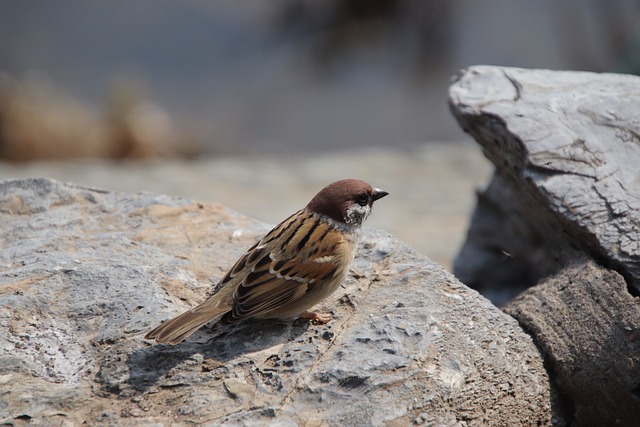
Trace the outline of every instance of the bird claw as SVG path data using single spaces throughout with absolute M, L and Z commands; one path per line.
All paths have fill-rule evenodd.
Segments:
M 297 317 L 301 320 L 306 320 L 311 322 L 312 324 L 317 325 L 325 324 L 332 320 L 331 314 L 319 313 L 306 311 L 302 313 Z

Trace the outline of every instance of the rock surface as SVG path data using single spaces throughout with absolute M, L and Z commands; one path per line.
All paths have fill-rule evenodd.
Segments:
M 616 425 L 629 426 L 638 424 L 640 408 L 640 313 L 637 300 L 626 291 L 627 286 L 622 276 L 604 268 L 585 257 L 576 261 L 556 275 L 512 301 L 504 310 L 519 320 L 522 326 L 534 336 L 546 359 L 551 370 L 550 375 L 560 391 L 575 409 L 572 418 L 573 425 L 584 426 Z
M 515 214 L 521 217 L 521 228 L 531 228 L 548 243 L 562 247 L 566 242 L 570 242 L 622 274 L 636 293 L 640 291 L 640 150 L 640 77 L 632 76 L 578 72 L 561 72 L 478 66 L 469 69 L 460 74 L 450 88 L 450 107 L 462 128 L 476 139 L 507 185 L 514 189 L 520 199 Z M 482 278 L 483 272 L 467 270 L 458 275 L 464 283 L 490 283 L 493 277 Z M 466 259 L 473 258 L 474 254 L 464 254 Z M 465 259 L 458 259 L 457 264 L 465 264 Z M 485 251 L 491 252 L 491 245 L 486 245 Z M 540 277 L 550 272 L 545 268 Z
M 42 179 L 26 179 L 0 182 L 0 227 L 4 242 L 0 254 L 0 421 L 17 425 L 30 422 L 36 425 L 96 424 L 179 425 L 196 423 L 235 425 L 404 425 L 412 423 L 432 425 L 549 425 L 553 411 L 548 379 L 536 347 L 515 321 L 437 266 L 386 233 L 366 228 L 358 256 L 344 287 L 320 306 L 334 313 L 334 320 L 325 326 L 247 322 L 230 329 L 206 328 L 178 347 L 150 345 L 141 338 L 147 329 L 202 300 L 231 263 L 269 227 L 213 203 L 201 203 L 151 194 L 126 194 L 103 191 Z
M 500 307 L 528 288 L 536 284 L 540 279 L 560 270 L 562 266 L 562 259 L 569 246 L 566 240 L 550 237 L 558 235 L 551 230 L 547 221 L 536 221 L 549 215 L 543 211 L 542 207 L 529 199 L 503 176 L 495 173 L 489 186 L 478 194 L 476 207 L 472 215 L 466 240 L 454 262 L 453 269 L 457 277 L 467 285 L 477 290 Z
M 566 423 L 578 426 L 637 425 L 640 418 L 640 307 L 637 297 L 640 293 L 640 112 L 640 78 L 632 76 L 503 68 L 482 66 L 469 68 L 457 76 L 450 89 L 450 107 L 463 129 L 473 136 L 496 167 L 493 181 L 480 198 L 465 245 L 456 261 L 454 270 L 463 282 L 492 294 L 495 301 L 506 302 L 508 293 L 541 282 L 504 307 L 533 337 L 544 356 L 552 381 L 557 385 Z

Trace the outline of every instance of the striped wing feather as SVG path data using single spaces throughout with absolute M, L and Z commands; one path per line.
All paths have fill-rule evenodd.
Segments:
M 215 294 L 203 303 L 173 319 L 163 323 L 148 333 L 145 338 L 175 345 L 185 339 L 203 325 L 224 315 L 226 320 L 235 321 L 251 317 L 278 317 L 279 312 L 295 312 L 298 303 L 301 308 L 297 315 L 314 303 L 313 294 L 323 281 L 344 273 L 353 257 L 351 247 L 340 232 L 329 222 L 306 210 L 302 210 L 283 221 L 241 257 L 216 287 Z
M 244 258 L 243 268 L 238 267 L 237 271 L 243 270 L 247 273 L 237 286 L 234 295 L 234 307 L 227 319 L 231 321 L 252 317 L 277 317 L 277 313 L 285 307 L 295 307 L 296 303 L 302 301 L 319 286 L 323 280 L 336 275 L 344 261 L 341 256 L 341 246 L 345 243 L 342 233 L 338 233 L 330 223 L 309 212 L 302 211 L 283 222 L 254 247 Z M 308 307 L 301 307 L 300 312 L 304 311 Z

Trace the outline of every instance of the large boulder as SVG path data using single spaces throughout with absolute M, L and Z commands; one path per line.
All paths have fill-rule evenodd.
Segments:
M 230 328 L 205 328 L 177 347 L 150 344 L 141 337 L 151 327 L 201 301 L 236 258 L 270 227 L 218 205 L 151 194 L 124 194 L 86 188 L 45 179 L 0 181 L 0 232 L 4 239 L 0 252 L 0 379 L 1 383 L 0 422 L 45 425 L 115 424 L 336 425 L 548 425 L 554 411 L 548 378 L 536 346 L 515 321 L 438 266 L 386 233 L 366 228 L 356 260 L 346 283 L 320 307 L 333 312 L 334 320 L 323 326 L 296 323 L 246 322 Z
M 612 425 L 631 426 L 638 425 L 640 418 L 640 316 L 637 300 L 626 291 L 626 283 L 621 275 L 598 265 L 586 257 L 577 257 L 573 262 L 556 275 L 550 277 L 538 286 L 524 293 L 505 307 L 505 311 L 519 320 L 524 328 L 530 332 L 546 357 L 551 378 L 557 385 L 568 407 L 574 409 L 569 413 L 571 424 L 578 426 L 593 426 Z
M 464 70 L 454 80 L 450 89 L 450 108 L 463 129 L 475 138 L 497 169 L 493 180 L 479 198 L 466 243 L 455 262 L 455 272 L 462 281 L 486 293 L 497 303 L 506 303 L 505 311 L 513 315 L 532 336 L 542 352 L 566 412 L 565 420 L 574 425 L 638 425 L 640 416 L 640 278 L 640 77 L 579 72 L 561 72 L 480 66 Z M 537 283 L 521 296 L 507 304 L 514 295 Z
M 494 262 L 494 273 L 488 276 L 485 270 L 468 268 L 476 257 L 496 253 L 511 257 L 528 258 L 521 263 L 538 265 L 538 272 L 532 272 L 526 280 L 531 283 L 558 269 L 563 263 L 556 260 L 568 246 L 578 247 L 623 275 L 635 294 L 640 294 L 640 145 L 640 77 L 635 76 L 477 66 L 463 71 L 454 80 L 450 88 L 450 107 L 459 124 L 481 145 L 486 156 L 494 163 L 500 182 L 491 185 L 484 197 L 507 213 L 498 222 L 504 224 L 507 217 L 517 225 L 510 227 L 495 227 L 495 231 L 505 236 L 500 243 L 473 238 L 478 251 L 462 251 L 454 270 L 464 283 L 476 283 L 478 287 L 493 286 L 494 275 L 504 274 L 499 262 Z M 545 261 L 530 263 L 540 247 L 548 248 Z M 528 240 L 531 251 L 523 250 L 524 244 L 511 242 L 514 236 Z M 512 282 L 516 287 L 523 282 L 518 277 L 523 271 L 514 269 Z M 507 284 L 509 280 L 502 277 L 501 282 Z

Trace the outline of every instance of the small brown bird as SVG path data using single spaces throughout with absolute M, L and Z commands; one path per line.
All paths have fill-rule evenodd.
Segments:
M 354 258 L 361 224 L 371 213 L 373 202 L 389 194 L 357 179 L 345 179 L 331 184 L 324 188 L 302 209 L 283 221 L 245 253 L 217 285 L 218 292 L 196 307 L 160 325 L 146 334 L 145 338 L 161 343 L 178 344 L 208 322 L 222 319 L 228 323 L 250 318 L 265 319 L 269 318 L 288 319 L 296 317 L 318 323 L 325 323 L 332 319 L 330 315 L 306 311 L 335 291 L 343 281 Z

